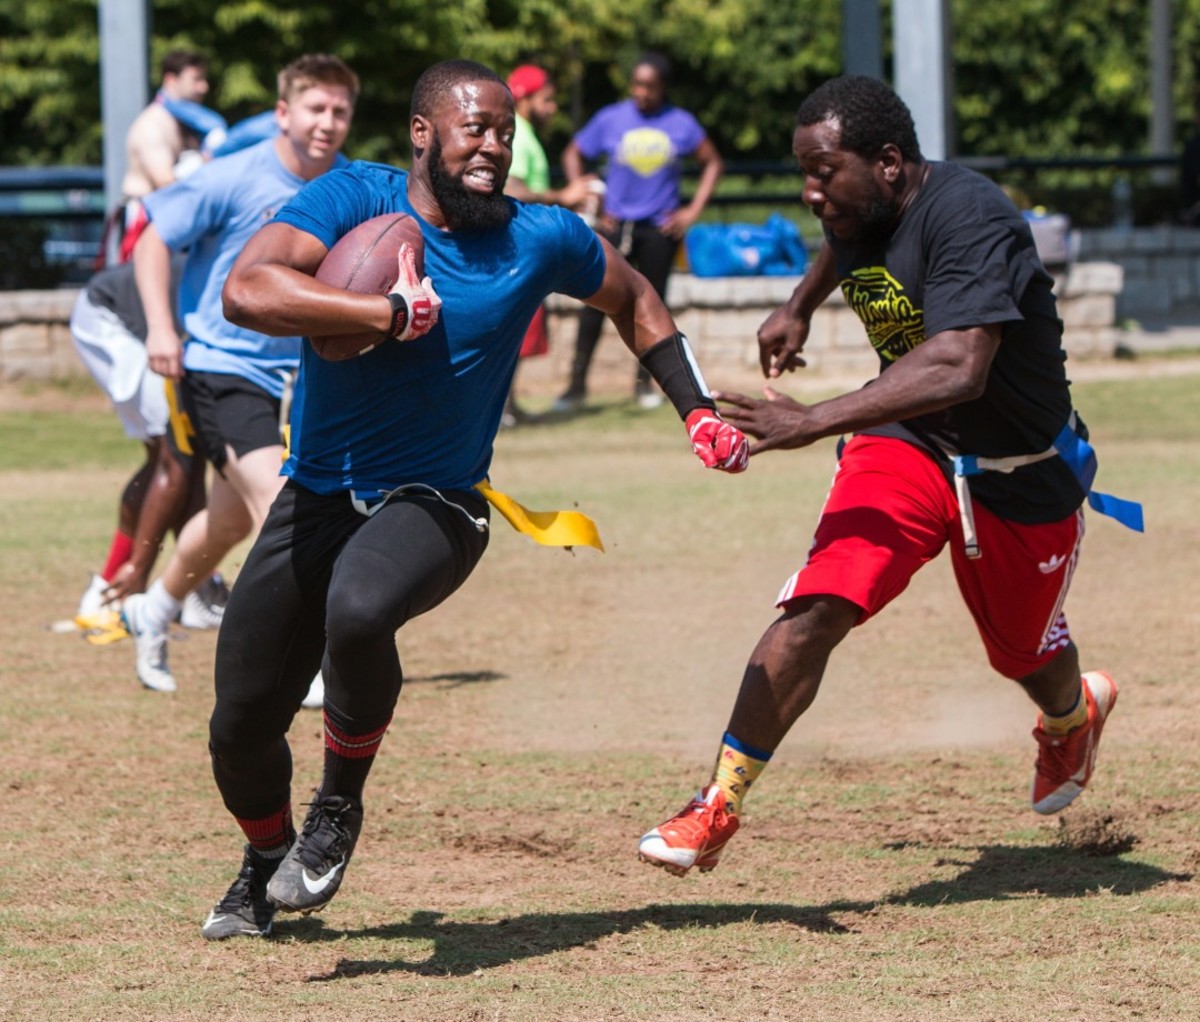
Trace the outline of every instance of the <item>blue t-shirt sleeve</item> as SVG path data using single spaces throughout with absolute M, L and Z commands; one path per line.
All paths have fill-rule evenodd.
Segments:
M 210 164 L 183 179 L 143 197 L 142 203 L 159 236 L 169 248 L 176 251 L 189 247 L 202 237 L 217 230 L 226 223 L 233 208 L 231 201 L 236 182 Z
M 563 222 L 562 238 L 562 254 L 557 263 L 559 270 L 553 290 L 581 300 L 590 297 L 601 287 L 606 269 L 606 261 L 603 249 L 595 232 L 576 214 L 560 207 L 551 207 Z
M 380 189 L 371 187 L 364 179 L 346 168 L 332 170 L 309 182 L 278 212 L 271 222 L 287 224 L 314 236 L 328 248 L 357 225 L 375 216 L 394 211 Z

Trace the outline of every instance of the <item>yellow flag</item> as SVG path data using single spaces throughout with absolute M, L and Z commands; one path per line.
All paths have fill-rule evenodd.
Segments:
M 589 546 L 604 552 L 604 548 L 595 522 L 580 512 L 560 510 L 556 511 L 531 511 L 509 496 L 492 488 L 487 480 L 478 483 L 475 487 L 517 531 L 529 536 L 539 544 L 564 547 Z

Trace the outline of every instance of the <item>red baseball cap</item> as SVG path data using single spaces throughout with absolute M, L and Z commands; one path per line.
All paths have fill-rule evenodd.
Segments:
M 549 82 L 549 74 L 542 68 L 535 65 L 521 65 L 514 69 L 508 77 L 507 84 L 515 99 L 520 100 L 544 88 Z

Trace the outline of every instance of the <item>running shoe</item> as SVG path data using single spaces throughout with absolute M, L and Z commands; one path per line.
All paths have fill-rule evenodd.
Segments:
M 219 573 L 214 573 L 207 578 L 193 591 L 187 594 L 181 607 L 180 622 L 184 628 L 200 630 L 219 628 L 230 593 L 229 588 Z
M 243 863 L 239 874 L 223 898 L 210 912 L 202 927 L 202 935 L 209 940 L 219 940 L 237 936 L 266 936 L 270 934 L 277 909 L 266 897 L 267 884 L 279 865 L 281 859 L 267 859 L 260 856 L 247 844 L 244 849 Z
M 1087 672 L 1082 676 L 1084 697 L 1087 703 L 1087 721 L 1064 735 L 1049 735 L 1043 730 L 1041 714 L 1032 735 L 1039 745 L 1031 796 L 1032 807 L 1037 813 L 1049 815 L 1058 812 L 1071 803 L 1086 787 L 1093 773 L 1098 745 L 1105 722 L 1117 699 L 1118 689 L 1114 680 L 1105 672 Z
M 686 807 L 674 817 L 645 834 L 639 842 L 639 859 L 652 865 L 661 867 L 674 875 L 683 876 L 693 865 L 702 872 L 711 871 L 717 864 L 723 848 L 739 827 L 738 817 L 727 810 L 725 793 L 715 784 L 711 784 L 699 792 Z
M 136 670 L 138 679 L 146 688 L 160 692 L 174 692 L 177 688 L 176 682 L 169 669 L 167 655 L 168 632 L 166 627 L 159 628 L 146 619 L 146 594 L 134 594 L 125 599 L 121 613 L 121 620 L 127 632 L 133 637 L 136 647 Z
M 301 832 L 267 886 L 267 897 L 279 909 L 307 914 L 322 908 L 333 898 L 342 883 L 345 868 L 353 852 L 362 826 L 363 813 L 361 803 L 338 796 L 318 797 L 311 805 Z

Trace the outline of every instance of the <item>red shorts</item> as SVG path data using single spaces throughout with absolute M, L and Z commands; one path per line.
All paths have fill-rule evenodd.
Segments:
M 981 557 L 971 560 L 965 554 L 960 512 L 954 491 L 932 457 L 911 444 L 893 438 L 864 436 L 852 439 L 844 448 L 805 566 L 785 583 L 776 602 L 779 607 L 800 596 L 829 594 L 851 601 L 863 609 L 859 625 L 876 614 L 905 589 L 916 571 L 950 544 L 954 571 L 962 595 L 978 627 L 992 667 L 1007 678 L 1022 679 L 1050 662 L 1071 639 L 1062 608 L 1077 561 L 1084 528 L 1081 510 L 1056 523 L 1024 525 L 998 517 L 976 501 L 973 506 Z
M 546 355 L 548 351 L 548 341 L 547 337 L 544 306 L 540 305 L 529 326 L 523 339 L 519 354 L 521 358 Z

